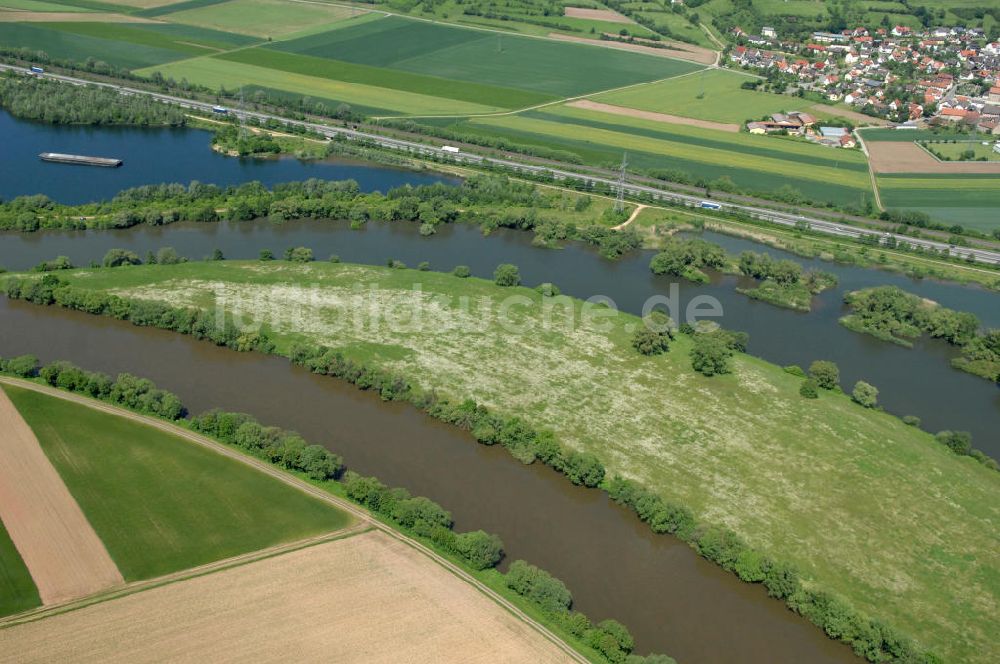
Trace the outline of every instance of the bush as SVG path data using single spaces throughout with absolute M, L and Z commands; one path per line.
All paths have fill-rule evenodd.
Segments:
M 494 566 L 503 558 L 503 545 L 500 539 L 495 535 L 480 530 L 457 535 L 453 547 L 475 570 L 483 570 Z
M 417 269 L 420 271 L 428 271 L 432 268 L 430 268 L 430 263 L 427 261 L 423 261 L 418 264 Z
M 284 258 L 286 261 L 302 263 L 310 262 L 314 260 L 313 250 L 305 247 L 287 248 L 284 254 Z
M 811 363 L 809 369 L 809 373 L 811 377 L 815 382 L 817 386 L 823 389 L 830 390 L 836 389 L 839 385 L 839 369 L 835 363 L 828 361 L 818 360 Z
M 496 285 L 503 287 L 512 287 L 520 285 L 521 280 L 518 268 L 514 265 L 505 263 L 498 266 L 494 272 L 494 281 Z
M 471 276 L 471 271 L 469 267 L 464 265 L 459 265 L 454 268 L 452 272 L 453 275 L 460 278 L 467 278 Z
M 816 382 L 812 379 L 807 379 L 800 385 L 799 394 L 803 397 L 809 399 L 814 399 L 818 398 L 818 391 Z
M 670 333 L 656 332 L 643 325 L 636 330 L 631 341 L 633 348 L 641 354 L 649 356 L 661 354 L 668 351 L 671 338 Z
M 911 415 L 906 415 L 901 418 L 903 423 L 909 426 L 919 427 L 921 423 L 921 419 L 919 417 Z
M 733 350 L 723 337 L 716 333 L 700 333 L 693 335 L 694 343 L 690 352 L 693 369 L 705 376 L 730 373 L 730 359 L 733 354 Z
M 336 254 L 331 254 L 331 255 L 328 260 L 331 263 L 340 263 L 341 261 L 340 257 Z
M 787 373 L 798 377 L 805 378 L 806 374 L 804 370 L 797 365 L 789 365 L 782 368 Z
M 940 443 L 948 447 L 954 453 L 960 455 L 969 455 L 972 451 L 972 438 L 970 432 L 945 430 L 935 434 L 935 439 Z
M 544 609 L 552 612 L 563 611 L 569 608 L 573 602 L 571 594 L 563 582 L 541 569 L 522 560 L 517 560 L 512 563 L 505 577 L 505 582 L 508 588 L 534 602 Z
M 852 399 L 857 403 L 867 408 L 874 408 L 877 404 L 878 389 L 866 382 L 859 380 L 855 385 L 852 392 Z
M 136 265 L 141 264 L 141 260 L 134 252 L 119 248 L 113 248 L 108 251 L 103 258 L 102 263 L 104 267 L 116 267 L 124 265 Z
M 176 250 L 172 247 L 160 247 L 155 256 L 155 262 L 160 265 L 169 265 L 176 264 L 186 261 L 183 257 L 179 256 Z
M 598 486 L 604 478 L 605 469 L 597 457 L 587 452 L 571 452 L 563 464 L 563 471 L 573 484 L 594 487 Z
M 274 260 L 274 256 L 272 251 L 268 249 L 262 249 L 259 253 L 259 260 L 265 262 Z
M 555 297 L 560 295 L 561 293 L 560 289 L 552 283 L 547 282 L 541 284 L 534 289 L 544 297 Z

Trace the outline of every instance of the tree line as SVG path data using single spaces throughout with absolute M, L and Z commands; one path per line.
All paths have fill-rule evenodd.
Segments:
M 288 354 L 290 361 L 315 373 L 345 379 L 361 389 L 376 391 L 382 399 L 408 402 L 434 418 L 467 430 L 483 445 L 500 445 L 524 464 L 540 461 L 566 476 L 572 483 L 611 492 L 618 484 L 607 476 L 602 461 L 592 453 L 563 449 L 551 431 L 536 429 L 522 419 L 493 412 L 470 398 L 454 403 L 433 390 L 420 390 L 405 377 L 349 357 L 339 349 L 301 343 L 293 345 Z M 627 499 L 620 496 L 621 503 L 628 506 L 656 532 L 676 534 L 703 556 L 752 583 L 764 583 L 772 565 L 790 579 L 792 567 L 774 560 L 766 564 L 764 555 L 751 549 L 729 530 L 701 523 L 684 506 L 667 503 L 650 489 L 634 483 Z M 934 655 L 922 651 L 887 626 L 860 613 L 836 595 L 788 581 L 788 591 L 774 596 L 785 600 L 788 606 L 825 630 L 829 636 L 849 644 L 858 655 L 873 661 L 936 662 Z M 205 334 L 193 326 L 168 327 L 178 319 L 190 321 L 190 310 L 154 305 L 154 315 L 131 317 L 132 305 L 127 299 L 94 293 L 61 284 L 52 285 L 56 275 L 49 273 L 34 282 L 49 280 L 50 296 L 42 301 L 85 310 L 88 294 L 98 303 L 90 312 L 116 316 L 137 324 L 159 325 L 190 334 Z M 722 330 L 700 332 L 686 324 L 680 327 L 681 333 L 694 335 L 695 345 L 702 339 L 713 340 L 701 373 L 726 371 L 731 353 L 746 350 L 747 334 Z M 32 293 L 35 285 L 14 279 L 7 292 Z M 260 333 L 264 343 L 235 349 L 276 352 L 266 335 Z M 204 338 L 229 346 L 229 339 L 222 337 L 222 343 L 206 334 Z M 568 612 L 559 619 L 571 620 Z M 721 365 L 716 354 L 724 356 Z
M 180 107 L 157 102 L 145 95 L 122 95 L 113 89 L 95 86 L 76 86 L 7 72 L 0 76 L 0 106 L 16 117 L 56 124 L 161 126 L 185 126 L 187 116 Z
M 330 181 L 316 179 L 280 184 L 268 189 L 258 181 L 225 187 L 202 183 L 146 185 L 123 190 L 110 200 L 78 205 L 60 204 L 43 195 L 22 196 L 0 203 L 0 230 L 35 231 L 42 229 L 90 229 L 127 228 L 142 224 L 158 226 L 183 221 L 208 222 L 265 219 L 280 222 L 303 219 L 348 220 L 357 229 L 369 221 L 397 222 L 406 221 L 420 224 L 422 235 L 432 235 L 439 224 L 463 222 L 478 224 L 486 233 L 501 227 L 535 232 L 542 239 L 537 243 L 548 245 L 558 240 L 578 240 L 598 248 L 602 255 L 612 260 L 641 246 L 641 238 L 632 228 L 619 232 L 595 223 L 580 224 L 540 218 L 539 210 L 558 212 L 568 201 L 542 193 L 536 186 L 496 175 L 475 175 L 458 185 L 440 184 L 395 187 L 386 193 L 362 193 L 356 180 Z M 579 212 L 590 206 L 587 196 L 578 197 L 575 204 Z

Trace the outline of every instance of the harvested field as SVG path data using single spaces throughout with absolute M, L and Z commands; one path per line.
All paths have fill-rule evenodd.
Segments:
M 886 141 L 866 142 L 873 170 L 878 173 L 923 173 L 946 174 L 1000 174 L 1000 162 L 945 162 L 937 160 L 929 153 L 914 142 Z
M 815 104 L 806 111 L 820 115 L 831 115 L 851 120 L 856 123 L 862 125 L 885 126 L 889 124 L 886 120 L 866 115 L 861 113 L 824 104 Z
M 4 651 L 21 653 L 20 662 L 82 661 L 122 662 L 197 661 L 230 662 L 258 661 L 317 661 L 414 662 L 437 661 L 487 662 L 547 662 L 568 661 L 564 655 L 538 633 L 443 568 L 405 544 L 379 532 L 369 532 L 135 594 L 77 610 L 0 630 L 0 646 Z
M 734 133 L 738 133 L 740 129 L 740 124 L 721 123 L 698 119 L 623 107 L 587 100 L 578 100 L 566 104 L 571 107 L 660 122 L 692 126 Z
M 33 23 L 56 22 L 92 22 L 99 21 L 105 23 L 154 23 L 149 19 L 115 13 L 60 12 L 7 11 L 0 11 L 0 22 L 29 22 Z
M 661 57 L 684 60 L 704 64 L 714 64 L 716 59 L 716 53 L 708 49 L 688 44 L 663 40 L 659 43 L 669 44 L 671 48 L 658 48 L 637 44 L 577 37 L 555 33 L 549 33 L 547 37 L 554 40 L 566 41 L 640 53 Z
M 618 23 L 633 23 L 633 21 L 627 17 L 612 10 L 575 7 L 565 7 L 564 12 L 564 16 L 572 18 L 578 18 Z
M 52 604 L 88 595 L 123 582 L 121 574 L 102 543 L 63 481 L 43 451 L 37 439 L 4 391 L 0 389 L 0 515 L 10 537 L 31 574 L 43 604 Z

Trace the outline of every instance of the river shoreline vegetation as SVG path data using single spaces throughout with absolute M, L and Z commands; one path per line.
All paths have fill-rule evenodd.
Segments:
M 769 254 L 746 251 L 739 256 L 739 270 L 741 274 L 759 280 L 759 285 L 754 288 L 736 288 L 737 292 L 744 294 L 752 298 L 769 302 L 778 306 L 806 312 L 811 311 L 811 297 L 837 285 L 838 279 L 834 274 L 818 271 L 805 271 L 799 264 L 789 260 L 773 260 Z
M 579 485 L 611 488 L 627 480 L 630 491 L 613 493 L 658 532 L 676 533 L 703 555 L 750 582 L 765 583 L 775 596 L 871 661 L 937 661 L 884 625 L 920 635 L 921 644 L 947 656 L 975 661 L 986 650 L 988 613 L 974 608 L 995 601 L 979 580 L 995 573 L 995 564 L 984 558 L 963 561 L 946 552 L 947 573 L 925 558 L 926 533 L 951 533 L 946 538 L 979 551 L 996 550 L 990 542 L 970 543 L 991 531 L 978 523 L 997 488 L 995 474 L 952 454 L 951 445 L 883 413 L 857 405 L 837 390 L 821 390 L 818 400 L 799 395 L 802 378 L 730 349 L 722 361 L 728 371 L 707 377 L 692 371 L 701 332 L 682 328 L 666 352 L 650 356 L 637 353 L 625 324 L 635 317 L 619 315 L 608 333 L 579 329 L 570 345 L 559 333 L 540 332 L 543 355 L 518 336 L 519 352 L 531 358 L 536 378 L 528 392 L 547 395 L 543 402 L 519 389 L 520 398 L 506 391 L 505 370 L 494 362 L 490 337 L 475 336 L 458 349 L 437 334 L 394 335 L 380 327 L 359 337 L 338 327 L 334 304 L 299 309 L 296 327 L 275 319 L 254 343 L 228 333 L 212 340 L 221 345 L 274 351 L 318 373 L 333 374 L 389 399 L 406 400 L 434 416 L 467 429 L 484 444 L 501 444 L 520 460 L 548 463 Z M 351 283 L 371 283 L 377 308 L 406 303 L 432 313 L 441 295 L 518 294 L 538 302 L 548 299 L 533 290 L 434 273 L 341 264 L 216 262 L 90 270 L 16 278 L 8 294 L 202 336 L 218 288 L 263 310 L 275 305 L 303 307 L 295 286 L 303 277 L 320 288 L 322 303 L 349 297 Z M 580 361 L 573 347 L 586 354 L 600 348 L 603 381 L 589 385 L 629 414 L 611 424 L 595 414 L 581 430 L 562 414 L 581 408 L 549 378 L 549 363 L 572 369 Z M 789 486 L 798 498 L 791 513 L 786 499 L 773 503 L 768 478 L 779 479 L 753 460 L 782 458 L 782 483 L 798 477 L 812 488 L 803 493 Z M 672 403 L 673 414 L 642 412 L 607 395 L 621 391 L 619 377 L 632 383 L 635 406 L 649 389 Z M 700 480 L 704 472 L 721 473 L 755 498 L 749 511 Z M 925 527 L 902 534 L 893 514 L 878 507 L 903 502 Z M 737 466 L 724 460 L 744 444 L 731 439 L 736 430 L 750 437 L 758 451 L 751 460 L 741 451 Z M 684 465 L 697 458 L 699 467 L 694 476 L 662 465 L 683 450 Z M 649 425 L 666 432 L 673 444 L 659 449 L 647 445 Z M 895 590 L 887 603 L 884 577 L 905 575 L 907 590 Z M 870 473 L 906 478 L 893 484 L 891 499 Z M 403 291 L 418 273 L 424 295 L 415 301 Z M 952 599 L 960 586 L 962 595 L 980 598 L 957 612 Z M 451 373 L 439 361 L 446 357 L 459 368 L 472 361 L 477 368 Z M 870 534 L 861 556 L 851 533 Z M 699 411 L 714 413 L 710 419 L 700 418 L 686 403 L 696 397 Z M 700 452 L 706 437 L 718 441 L 709 457 Z M 862 468 L 847 460 L 859 454 L 868 459 Z M 793 539 L 773 533 L 777 521 Z M 823 479 L 830 472 L 836 477 L 835 486 Z M 574 381 L 575 369 L 559 381 Z M 741 424 L 727 425 L 730 412 Z M 908 601 L 915 591 L 923 601 Z
M 845 301 L 853 312 L 839 320 L 842 325 L 853 331 L 870 335 L 880 340 L 912 348 L 913 341 L 924 335 L 943 340 L 962 349 L 962 355 L 951 362 L 955 367 L 994 382 L 1000 383 L 1000 329 L 980 330 L 980 320 L 971 313 L 952 310 L 892 286 L 883 286 L 850 292 L 845 295 Z
M 373 516 L 436 550 L 503 593 L 568 641 L 579 652 L 593 662 L 613 664 L 673 664 L 674 660 L 660 653 L 644 656 L 632 653 L 634 642 L 626 627 L 612 618 L 593 624 L 585 615 L 572 609 L 572 595 L 565 585 L 547 572 L 522 560 L 513 561 L 505 574 L 495 568 L 504 557 L 503 543 L 497 536 L 480 530 L 456 533 L 450 512 L 428 498 L 411 495 L 406 489 L 387 486 L 374 477 L 363 476 L 346 468 L 343 458 L 319 444 L 310 444 L 294 432 L 262 424 L 249 414 L 214 409 L 191 416 L 175 394 L 156 388 L 152 381 L 127 374 L 114 378 L 100 372 L 91 372 L 65 361 L 55 361 L 40 367 L 37 357 L 29 355 L 0 359 L 0 373 L 34 381 L 165 420 L 211 438 L 300 477 L 336 495 L 347 498 L 368 510 Z M 79 410 L 81 405 L 66 405 Z M 23 389 L 24 395 L 35 395 Z

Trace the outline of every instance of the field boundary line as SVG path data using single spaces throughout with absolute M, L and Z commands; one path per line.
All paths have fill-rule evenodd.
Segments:
M 513 603 L 457 565 L 427 546 L 385 524 L 366 511 L 347 500 L 326 491 L 268 463 L 207 437 L 167 421 L 133 412 L 107 403 L 26 380 L 0 376 L 0 382 L 32 390 L 150 426 L 206 448 L 255 468 L 287 484 L 334 506 L 356 517 L 371 529 L 376 529 L 420 552 L 492 600 L 501 607 L 532 628 L 571 658 L 581 664 L 589 664 L 589 660 L 578 652 L 548 628 L 530 616 Z

